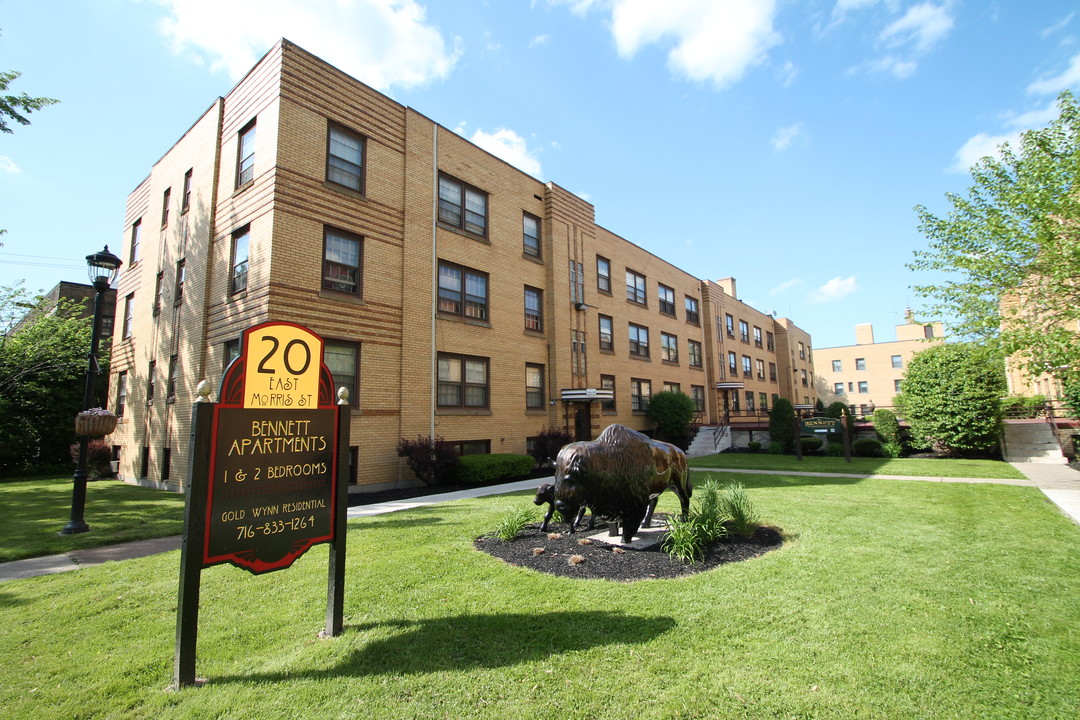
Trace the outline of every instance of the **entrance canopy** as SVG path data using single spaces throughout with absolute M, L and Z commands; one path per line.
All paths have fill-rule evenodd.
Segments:
M 611 389 L 585 388 L 580 389 L 562 389 L 560 399 L 565 402 L 574 401 L 581 401 L 590 402 L 596 400 L 602 401 L 607 400 L 612 400 L 615 392 Z

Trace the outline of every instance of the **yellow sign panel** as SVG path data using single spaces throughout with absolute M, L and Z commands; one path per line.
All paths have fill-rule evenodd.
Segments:
M 243 407 L 259 409 L 311 409 L 317 407 L 322 348 L 322 339 L 305 328 L 289 323 L 274 323 L 255 328 L 247 337 Z

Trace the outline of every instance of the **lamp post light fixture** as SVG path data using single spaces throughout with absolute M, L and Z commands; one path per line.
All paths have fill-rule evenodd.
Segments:
M 101 373 L 97 358 L 99 347 L 101 323 L 101 314 L 105 295 L 114 281 L 122 264 L 121 259 L 109 252 L 107 244 L 102 251 L 86 256 L 89 278 L 96 292 L 95 296 L 91 342 L 85 385 L 83 404 L 83 411 L 90 409 L 94 402 L 97 377 Z M 88 453 L 89 435 L 84 434 L 79 437 L 79 459 L 73 478 L 73 490 L 70 520 L 59 532 L 65 535 L 83 533 L 90 529 L 83 517 L 85 506 L 88 472 Z

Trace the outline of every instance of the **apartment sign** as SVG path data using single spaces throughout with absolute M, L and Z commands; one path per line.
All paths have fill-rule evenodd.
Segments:
M 841 427 L 840 421 L 834 418 L 817 417 L 815 418 L 806 418 L 801 420 L 801 428 L 803 432 L 818 433 L 841 433 Z
M 266 323 L 244 331 L 241 355 L 229 368 L 222 382 L 222 401 L 214 407 L 203 554 L 203 566 L 228 562 L 256 574 L 287 568 L 313 545 L 334 540 L 337 465 L 338 411 L 333 402 L 333 384 L 322 362 L 324 342 L 318 335 L 294 323 Z

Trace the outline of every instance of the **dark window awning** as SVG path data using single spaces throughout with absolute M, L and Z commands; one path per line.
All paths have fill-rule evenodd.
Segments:
M 611 389 L 585 388 L 580 389 L 562 389 L 560 399 L 565 402 L 574 401 L 581 401 L 590 402 L 596 400 L 602 401 L 607 400 L 612 400 L 615 392 Z

